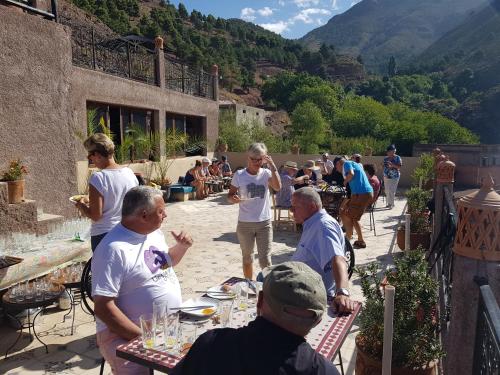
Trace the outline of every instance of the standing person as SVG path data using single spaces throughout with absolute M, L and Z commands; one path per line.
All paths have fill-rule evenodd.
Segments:
M 92 294 L 94 302 L 96 318 L 97 341 L 100 352 L 111 367 L 113 374 L 148 374 L 149 370 L 145 367 L 116 357 L 116 347 L 140 336 L 139 319 L 142 314 L 153 313 L 153 301 L 166 302 L 170 307 L 179 306 L 182 301 L 181 290 L 174 268 L 181 260 L 193 242 L 190 236 L 183 231 L 179 233 L 171 232 L 176 244 L 169 248 L 160 227 L 166 216 L 165 205 L 161 191 L 145 186 L 140 186 L 130 190 L 124 197 L 121 222 L 114 227 L 96 249 L 92 263 Z
M 228 195 L 229 203 L 239 203 L 239 212 L 237 228 L 237 234 L 242 252 L 243 273 L 246 279 L 253 279 L 253 258 L 254 244 L 256 243 L 260 268 L 264 268 L 271 265 L 270 255 L 272 238 L 271 207 L 269 187 L 278 192 L 281 188 L 281 181 L 276 167 L 270 155 L 267 154 L 267 147 L 262 143 L 253 143 L 247 151 L 247 167 L 236 172 L 233 177 Z M 269 169 L 262 168 L 262 163 L 267 163 Z
M 295 176 L 298 170 L 296 162 L 291 161 L 287 161 L 284 166 L 280 176 L 282 186 L 280 190 L 276 194 L 276 205 L 282 207 L 291 207 L 291 198 L 294 191 L 295 190 L 293 185 L 295 181 Z
M 394 144 L 387 147 L 387 155 L 384 159 L 384 183 L 386 195 L 387 203 L 387 208 L 392 209 L 394 206 L 394 201 L 400 177 L 400 171 L 402 164 L 402 160 L 400 156 L 396 154 L 396 148 Z
M 114 226 L 120 222 L 123 198 L 130 189 L 138 185 L 138 180 L 133 172 L 130 168 L 121 166 L 115 162 L 114 157 L 115 146 L 110 138 L 104 134 L 97 133 L 92 135 L 85 140 L 83 145 L 87 151 L 90 162 L 100 169 L 92 174 L 89 181 L 89 202 L 87 203 L 80 201 L 76 203 L 77 209 L 85 216 L 92 220 L 91 228 L 90 232 L 91 236 L 91 248 L 93 252 L 101 240 Z
M 337 170 L 344 174 L 344 185 L 349 184 L 351 191 L 351 197 L 343 207 L 340 214 L 342 222 L 346 230 L 347 239 L 351 239 L 353 234 L 353 229 L 356 231 L 358 238 L 353 245 L 359 248 L 366 248 L 366 244 L 363 237 L 361 226 L 359 222 L 364 212 L 373 199 L 373 189 L 369 182 L 361 164 L 343 158 L 337 162 Z
M 172 371 L 172 375 L 293 375 L 339 375 L 335 365 L 313 349 L 305 339 L 310 330 L 320 322 L 326 311 L 326 293 L 320 276 L 306 264 L 299 262 L 286 262 L 267 269 L 262 290 L 257 297 L 257 318 L 246 326 L 239 328 L 226 328 L 209 330 L 197 339 L 187 354 Z
M 292 257 L 293 261 L 304 262 L 320 275 L 324 284 L 328 301 L 337 312 L 346 313 L 353 311 L 355 306 L 350 298 L 348 270 L 345 255 L 345 238 L 339 223 L 322 208 L 322 202 L 320 196 L 314 189 L 307 187 L 295 191 L 292 197 L 292 207 L 295 223 L 303 225 L 303 231 L 296 250 Z

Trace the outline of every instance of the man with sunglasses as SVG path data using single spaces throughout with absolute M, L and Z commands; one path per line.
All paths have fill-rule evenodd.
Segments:
M 231 184 L 228 195 L 228 202 L 239 205 L 239 212 L 237 230 L 237 234 L 243 257 L 243 272 L 246 279 L 253 279 L 253 255 L 255 242 L 257 246 L 259 264 L 262 269 L 271 265 L 270 255 L 272 238 L 271 207 L 269 187 L 278 192 L 281 188 L 281 180 L 276 167 L 271 157 L 267 153 L 267 147 L 262 143 L 253 143 L 247 151 L 248 160 L 247 168 L 235 172 Z M 265 162 L 269 169 L 261 168 Z

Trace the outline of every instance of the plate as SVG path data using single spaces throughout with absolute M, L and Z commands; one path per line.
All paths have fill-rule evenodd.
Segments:
M 198 297 L 200 298 L 190 299 L 182 303 L 180 311 L 189 315 L 198 317 L 207 318 L 213 315 L 217 311 L 218 305 L 218 301 L 212 298 L 204 297 Z M 200 309 L 190 309 L 187 307 L 194 306 L 202 306 L 200 305 L 207 306 L 212 306 L 212 307 Z
M 69 198 L 69 201 L 75 204 L 81 200 L 82 199 L 86 197 L 86 195 L 74 195 Z
M 223 294 L 218 292 L 227 292 L 222 288 L 222 284 L 218 286 L 212 287 L 207 290 L 207 295 L 212 298 L 220 300 L 228 300 L 236 298 L 236 294 L 231 295 L 229 294 Z

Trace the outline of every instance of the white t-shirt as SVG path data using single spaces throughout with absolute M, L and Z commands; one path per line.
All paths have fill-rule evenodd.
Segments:
M 92 222 L 90 235 L 95 236 L 109 232 L 114 226 L 120 222 L 121 218 L 121 212 L 123 199 L 128 190 L 138 185 L 138 181 L 132 170 L 128 167 L 124 167 L 119 169 L 104 169 L 100 171 L 94 172 L 90 178 L 89 183 L 102 195 L 103 199 L 102 216 L 100 220 Z
M 260 168 L 256 176 L 249 174 L 246 169 L 238 170 L 234 175 L 231 184 L 232 185 L 238 188 L 238 194 L 242 200 L 239 204 L 239 213 L 238 220 L 244 222 L 260 222 L 272 219 L 271 218 L 271 210 L 270 195 L 268 185 L 272 174 L 269 169 Z
M 140 315 L 152 312 L 153 300 L 165 300 L 170 307 L 178 307 L 182 302 L 181 291 L 178 279 L 172 267 L 167 267 L 171 262 L 168 252 L 168 248 L 161 229 L 147 235 L 140 234 L 126 228 L 121 224 L 117 224 L 100 243 L 93 254 L 92 263 L 92 295 L 114 297 L 116 306 L 132 321 L 138 324 Z M 96 318 L 98 332 L 106 328 L 105 324 Z

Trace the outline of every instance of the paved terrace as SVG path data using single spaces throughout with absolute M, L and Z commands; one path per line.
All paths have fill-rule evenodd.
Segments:
M 167 239 L 167 243 L 172 244 L 173 239 L 168 231 L 183 229 L 189 231 L 193 236 L 195 243 L 176 270 L 181 284 L 184 300 L 195 295 L 194 290 L 202 290 L 215 285 L 232 276 L 241 276 L 241 255 L 235 231 L 238 211 L 237 205 L 226 204 L 225 194 L 221 193 L 202 201 L 193 201 L 169 203 L 167 207 L 168 217 L 162 227 Z M 78 307 L 75 322 L 75 334 L 70 336 L 70 318 L 62 323 L 64 312 L 55 307 L 47 308 L 45 315 L 37 318 L 37 331 L 42 340 L 49 345 L 49 354 L 45 353 L 44 347 L 36 340 L 30 343 L 25 333 L 7 359 L 3 359 L 5 351 L 15 339 L 17 332 L 5 323 L 0 328 L 1 335 L 0 346 L 0 374 L 98 374 L 101 356 L 96 346 L 95 335 L 95 322 Z M 368 214 L 364 216 L 362 221 L 365 229 L 367 248 L 355 250 L 356 264 L 360 265 L 379 260 L 385 266 L 392 263 L 392 253 L 398 251 L 395 241 L 395 228 L 400 220 L 405 204 L 405 200 L 397 200 L 395 209 L 389 211 L 384 208 L 376 209 L 375 216 L 377 231 L 377 238 L 369 230 Z M 300 235 L 289 231 L 275 231 L 272 258 L 274 264 L 288 260 L 294 251 Z M 355 365 L 355 346 L 354 339 L 359 329 L 355 324 L 341 350 L 346 374 L 353 374 Z M 351 280 L 351 290 L 356 300 L 363 301 L 359 282 L 354 274 Z M 105 374 L 110 373 L 110 368 L 106 365 Z

